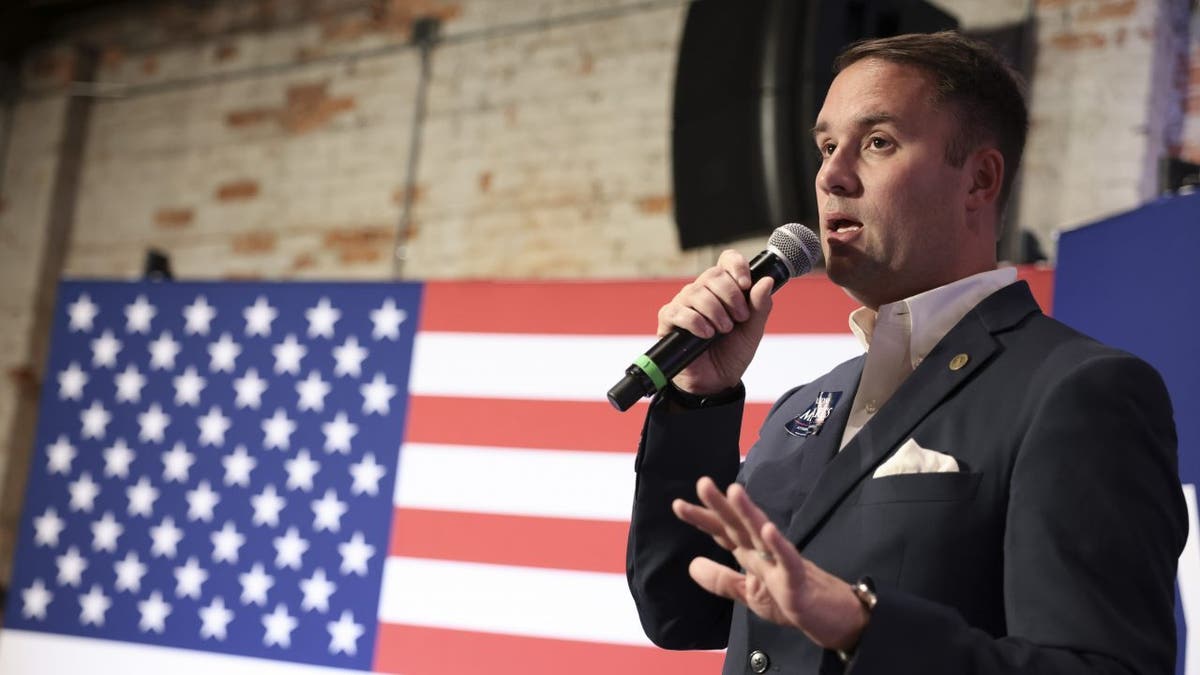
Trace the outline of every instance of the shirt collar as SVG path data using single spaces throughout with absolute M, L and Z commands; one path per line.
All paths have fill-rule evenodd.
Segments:
M 996 291 L 1014 282 L 1017 276 L 1015 268 L 1007 267 L 979 273 L 880 307 L 880 311 L 908 314 L 911 328 L 910 352 L 914 369 L 951 328 L 982 300 Z M 878 313 L 866 307 L 860 307 L 852 312 L 849 317 L 850 329 L 858 339 L 864 350 L 868 350 L 874 330 Z

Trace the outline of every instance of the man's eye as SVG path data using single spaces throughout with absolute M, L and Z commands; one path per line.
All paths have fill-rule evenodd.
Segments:
M 823 156 L 828 156 L 832 155 L 837 146 L 831 143 L 827 143 L 820 146 L 820 151 Z
M 888 140 L 881 137 L 873 137 L 869 140 L 869 144 L 872 149 L 880 150 L 885 149 L 891 146 L 891 144 Z

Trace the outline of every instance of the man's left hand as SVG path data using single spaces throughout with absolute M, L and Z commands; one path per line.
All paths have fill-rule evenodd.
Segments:
M 823 570 L 805 558 L 751 500 L 741 485 L 733 484 L 724 495 L 710 478 L 704 477 L 697 482 L 697 493 L 703 506 L 676 499 L 671 506 L 676 516 L 713 537 L 717 544 L 732 552 L 744 574 L 707 558 L 697 557 L 689 564 L 689 575 L 706 591 L 744 604 L 757 615 L 773 623 L 798 629 L 819 645 L 827 649 L 853 650 L 870 617 L 848 583 Z

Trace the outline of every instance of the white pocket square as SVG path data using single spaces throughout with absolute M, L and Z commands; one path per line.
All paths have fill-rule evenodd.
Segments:
M 921 447 L 914 439 L 910 438 L 888 459 L 874 471 L 873 478 L 904 474 L 925 473 L 958 472 L 960 467 L 954 457 L 943 453 Z

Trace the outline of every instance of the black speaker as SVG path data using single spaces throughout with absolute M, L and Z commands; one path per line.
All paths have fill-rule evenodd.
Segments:
M 676 222 L 682 248 L 689 249 L 767 233 L 787 221 L 815 222 L 812 183 L 820 161 L 809 135 L 832 77 L 832 61 L 844 46 L 856 40 L 912 32 L 929 32 L 958 27 L 954 18 L 926 2 L 907 0 L 694 0 L 688 10 L 679 53 L 674 92 L 672 140 L 672 173 Z

